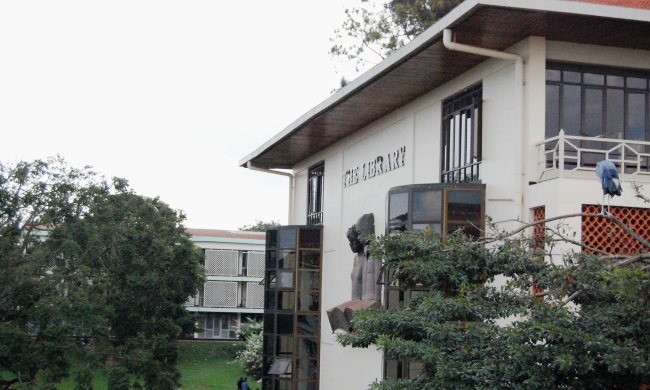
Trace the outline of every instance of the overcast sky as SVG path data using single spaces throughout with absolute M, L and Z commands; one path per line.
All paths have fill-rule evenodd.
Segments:
M 186 226 L 196 228 L 235 229 L 259 220 L 287 222 L 288 178 L 238 168 L 238 162 L 315 105 L 327 98 L 340 79 L 340 61 L 327 55 L 333 31 L 343 23 L 344 7 L 356 4 L 361 0 L 252 0 L 246 1 L 198 0 L 14 1 L 0 1 L 0 161 L 33 160 L 60 154 L 74 167 L 91 166 L 108 178 L 116 176 L 127 179 L 138 194 L 158 197 L 187 214 Z

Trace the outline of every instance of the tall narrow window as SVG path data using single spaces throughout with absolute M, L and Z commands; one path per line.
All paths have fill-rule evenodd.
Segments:
M 481 143 L 481 115 L 482 87 L 478 86 L 470 89 L 449 99 L 443 103 L 442 146 L 442 165 L 441 181 L 445 183 L 472 182 L 480 181 Z
M 308 183 L 308 202 L 307 225 L 323 225 L 323 213 L 324 191 L 324 164 L 317 165 L 309 170 Z

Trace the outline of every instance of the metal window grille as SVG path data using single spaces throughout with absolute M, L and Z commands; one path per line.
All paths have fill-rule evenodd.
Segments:
M 443 149 L 441 154 L 442 164 L 441 181 L 447 183 L 480 181 L 480 165 L 482 158 L 481 104 L 482 100 L 482 87 L 478 86 L 446 101 L 443 105 L 443 118 L 442 145 Z
M 204 284 L 204 307 L 222 307 L 233 308 L 237 307 L 238 303 L 237 282 L 209 281 Z
M 196 297 L 189 297 L 187 301 L 184 304 L 184 306 L 196 306 L 197 304 Z
M 263 277 L 265 269 L 265 256 L 264 252 L 260 251 L 249 251 L 247 257 L 247 275 L 253 277 Z
M 257 282 L 248 282 L 246 285 L 246 308 L 264 308 L 264 285 L 261 285 Z
M 205 269 L 206 275 L 233 276 L 239 275 L 238 268 L 239 251 L 233 250 L 215 250 L 209 249 L 205 251 Z
M 309 225 L 323 225 L 324 186 L 324 163 L 309 170 L 308 185 L 309 185 L 307 223 Z

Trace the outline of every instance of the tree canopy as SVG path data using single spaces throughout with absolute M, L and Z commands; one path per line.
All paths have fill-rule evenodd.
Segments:
M 203 282 L 199 251 L 189 239 L 182 224 L 184 216 L 156 198 L 143 197 L 130 190 L 125 180 L 115 178 L 109 183 L 88 168 L 70 169 L 61 157 L 12 165 L 0 164 L 0 265 L 3 270 L 0 280 L 0 366 L 5 372 L 0 380 L 2 388 L 49 388 L 67 374 L 69 352 L 81 353 L 89 366 L 78 376 L 80 388 L 89 388 L 89 372 L 102 366 L 108 369 L 110 387 L 116 389 L 130 387 L 129 375 L 144 388 L 171 389 L 178 387 L 179 374 L 175 367 L 177 355 L 175 341 L 194 331 L 194 317 L 182 306 Z
M 430 232 L 406 232 L 400 235 L 380 237 L 371 250 L 374 256 L 384 258 L 384 269 L 390 276 L 390 283 L 404 291 L 419 291 L 388 310 L 365 310 L 357 313 L 353 321 L 354 333 L 339 335 L 339 343 L 355 347 L 377 346 L 389 358 L 410 364 L 411 378 L 389 379 L 370 385 L 374 389 L 539 389 L 554 388 L 577 389 L 637 389 L 650 380 L 650 320 L 647 315 L 650 305 L 650 275 L 648 271 L 649 254 L 607 254 L 588 248 L 559 253 L 556 246 L 558 240 L 580 245 L 558 231 L 550 231 L 544 238 L 501 232 L 482 242 L 476 242 L 460 234 L 445 238 Z M 620 225 L 648 247 L 648 243 L 611 215 L 580 215 L 574 217 L 604 218 Z
M 354 62 L 358 70 L 360 65 L 367 64 L 376 64 L 412 40 L 463 1 L 461 0 L 394 0 L 379 4 L 372 1 L 363 0 L 357 7 L 350 8 L 345 10 L 346 18 L 340 28 L 334 31 L 334 36 L 331 40 L 334 44 L 329 51 L 330 55 Z M 341 84 L 345 86 L 345 78 Z
M 267 222 L 265 221 L 256 220 L 254 224 L 249 225 L 245 225 L 237 230 L 243 231 L 264 232 L 268 229 L 276 227 L 280 225 L 280 221 L 272 220 Z

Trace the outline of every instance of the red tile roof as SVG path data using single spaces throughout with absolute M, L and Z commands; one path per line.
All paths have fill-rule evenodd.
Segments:
M 186 232 L 195 237 L 207 237 L 222 238 L 241 239 L 264 240 L 266 239 L 266 234 L 263 232 L 257 232 L 225 230 L 211 229 L 197 229 L 187 228 Z
M 592 3 L 610 5 L 622 7 L 636 8 L 645 9 L 650 9 L 650 0 L 572 0 L 574 1 L 578 1 Z

